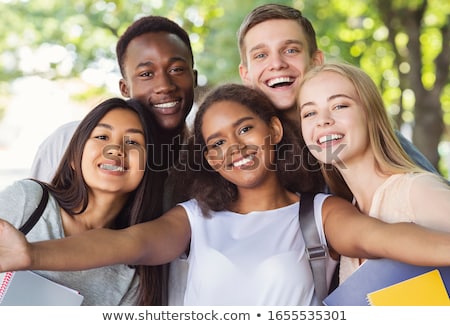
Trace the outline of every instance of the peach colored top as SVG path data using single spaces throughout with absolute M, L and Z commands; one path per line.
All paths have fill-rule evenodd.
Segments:
M 411 222 L 437 230 L 450 231 L 450 186 L 441 179 L 443 178 L 431 173 L 425 172 L 423 173 L 415 173 L 395 174 L 388 178 L 376 191 L 373 197 L 369 215 L 389 223 L 402 222 Z M 340 262 L 340 268 L 339 275 L 341 283 L 360 266 L 360 260 L 356 258 L 351 258 L 342 256 Z

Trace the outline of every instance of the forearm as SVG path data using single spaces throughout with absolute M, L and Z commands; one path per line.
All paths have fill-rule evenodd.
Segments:
M 363 258 L 388 258 L 416 265 L 445 266 L 450 265 L 450 233 L 436 231 L 419 226 L 413 223 L 387 223 L 360 213 L 357 209 L 337 198 L 331 198 L 326 200 L 323 210 L 324 228 L 328 243 L 337 252 L 345 256 Z
M 134 260 L 138 258 L 133 253 L 139 253 L 133 247 L 133 241 L 127 241 L 127 234 L 121 230 L 97 229 L 96 230 L 88 231 L 78 235 L 61 239 L 36 242 L 28 244 L 30 261 L 29 269 L 44 270 L 59 270 L 63 271 L 76 270 L 81 270 L 121 263 L 126 264 L 134 264 Z
M 77 235 L 61 239 L 28 243 L 23 235 L 8 222 L 0 220 L 0 271 L 31 269 L 40 270 L 59 270 L 63 271 L 87 269 L 120 263 L 132 265 L 159 265 L 169 262 L 181 254 L 188 246 L 190 239 L 190 227 L 186 213 L 182 207 L 176 207 L 161 217 L 153 221 L 137 224 L 121 230 L 97 229 L 84 232 Z
M 383 257 L 392 259 L 415 265 L 434 266 L 450 266 L 450 233 L 442 232 L 424 228 L 412 223 L 384 224 L 380 229 L 373 234 L 373 238 L 368 240 L 366 246 L 367 256 Z

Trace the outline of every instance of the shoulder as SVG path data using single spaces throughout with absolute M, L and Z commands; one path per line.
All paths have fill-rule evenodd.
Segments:
M 11 195 L 16 195 L 24 198 L 28 198 L 42 195 L 42 188 L 40 184 L 30 179 L 24 179 L 16 181 L 12 184 L 6 187 L 1 193 L 2 196 Z
M 189 217 L 199 215 L 200 210 L 201 212 L 200 206 L 197 200 L 195 199 L 191 199 L 184 202 L 177 204 L 176 208 L 177 207 L 182 207 L 186 212 Z
M 442 176 L 429 172 L 426 171 L 422 172 L 417 172 L 394 174 L 385 182 L 384 187 L 395 191 L 400 190 L 404 192 L 409 189 L 422 189 L 419 191 L 424 191 L 424 188 L 433 187 L 438 187 L 449 188 L 449 183 Z
M 435 174 L 430 172 L 417 172 L 415 173 L 408 173 L 407 172 L 406 177 L 414 182 L 428 182 L 442 184 L 448 184 L 448 181 L 444 179 L 444 177 Z
M 442 177 L 432 173 L 426 172 L 421 173 L 411 173 L 405 174 L 404 178 L 409 185 L 412 193 L 416 192 L 423 193 L 429 190 L 435 190 L 450 191 L 450 187 L 449 182 Z
M 74 133 L 80 122 L 81 121 L 74 121 L 62 125 L 51 134 L 40 144 L 33 160 L 29 175 L 40 180 L 50 181 L 59 164 L 62 157 Z
M 361 214 L 353 204 L 346 200 L 338 196 L 333 195 L 329 195 L 322 199 L 322 206 L 315 208 L 321 210 L 323 222 L 325 224 L 327 220 L 331 217 L 336 220 L 337 217 L 344 217 L 346 218 L 360 214 Z
M 69 122 L 68 122 L 62 125 L 55 130 L 54 133 L 73 133 L 81 122 L 81 120 L 77 120 Z
M 39 149 L 41 151 L 46 150 L 44 149 L 59 146 L 66 145 L 73 135 L 76 129 L 80 123 L 80 121 L 73 121 L 62 125 L 55 130 L 40 144 Z
M 16 226 L 21 225 L 23 220 L 29 216 L 37 207 L 42 197 L 43 192 L 41 187 L 38 183 L 28 179 L 27 179 L 17 181 L 10 185 L 0 192 L 0 216 L 6 219 Z
M 44 146 L 48 146 L 52 144 L 56 144 L 62 140 L 70 139 L 81 121 L 76 120 L 78 121 L 67 122 L 69 123 L 64 124 L 59 127 L 48 136 L 41 145 L 41 147 Z

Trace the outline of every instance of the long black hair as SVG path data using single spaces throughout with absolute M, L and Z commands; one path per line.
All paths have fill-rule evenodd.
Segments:
M 147 149 L 152 149 L 154 144 L 152 132 L 153 128 L 153 121 L 149 113 L 135 100 L 126 100 L 119 98 L 110 98 L 100 103 L 86 115 L 77 128 L 67 148 L 53 179 L 49 185 L 49 189 L 61 207 L 71 215 L 75 215 L 84 212 L 88 204 L 88 187 L 82 175 L 81 164 L 82 156 L 85 145 L 93 130 L 107 113 L 117 108 L 130 110 L 137 113 L 144 129 L 144 133 Z M 152 169 L 153 163 L 151 159 L 153 156 L 148 153 L 145 171 L 142 180 L 135 190 L 130 194 L 123 208 L 116 217 L 114 228 L 121 229 L 139 223 L 154 219 L 162 214 L 162 191 L 165 175 Z M 167 305 L 167 292 L 166 265 L 162 266 L 136 266 L 139 277 L 139 286 L 136 304 L 141 305 Z

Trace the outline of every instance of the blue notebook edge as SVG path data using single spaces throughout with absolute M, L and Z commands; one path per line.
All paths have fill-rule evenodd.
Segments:
M 411 278 L 438 268 L 445 286 L 448 293 L 450 293 L 450 266 L 445 267 L 425 266 L 416 266 L 388 259 L 371 259 L 366 261 L 338 287 L 323 300 L 323 304 L 327 306 L 368 306 L 367 295 L 369 293 Z

